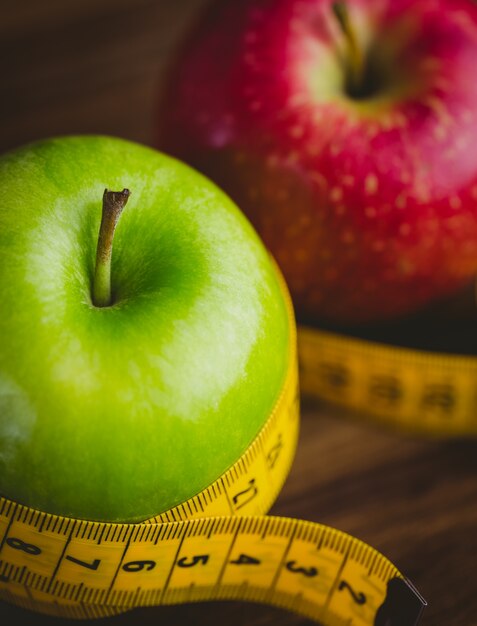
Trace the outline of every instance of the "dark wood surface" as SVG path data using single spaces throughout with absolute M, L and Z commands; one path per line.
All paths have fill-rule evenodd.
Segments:
M 413 581 L 429 603 L 422 626 L 477 626 L 477 441 L 433 441 L 395 434 L 377 426 L 350 420 L 333 409 L 309 403 L 303 409 L 302 431 L 296 461 L 286 485 L 272 513 L 327 523 L 359 537 L 383 552 Z M 35 139 L 52 135 L 89 132 L 112 134 L 152 144 L 156 110 L 165 71 L 180 39 L 207 0 L 20 0 L 14 3 L 2 0 L 0 24 L 0 148 L 1 152 Z M 230 626 L 280 624 L 309 624 L 305 620 L 268 607 L 234 603 L 215 603 L 141 610 L 107 620 L 111 624 L 195 624 L 226 623 Z M 60 624 L 60 620 L 42 617 L 0 603 L 1 624 Z

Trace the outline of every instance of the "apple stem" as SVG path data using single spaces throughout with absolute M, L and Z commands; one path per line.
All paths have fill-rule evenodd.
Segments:
M 115 230 L 121 214 L 127 203 L 130 193 L 129 189 L 124 189 L 116 192 L 105 189 L 103 196 L 102 216 L 98 239 L 92 297 L 93 303 L 96 307 L 106 307 L 112 305 L 111 290 L 111 268 L 112 246 Z
M 334 14 L 339 24 L 347 42 L 348 50 L 347 61 L 348 59 L 348 89 L 351 94 L 357 94 L 362 86 L 364 71 L 364 57 L 360 46 L 357 39 L 355 30 L 350 17 L 346 1 L 344 0 L 339 0 L 333 3 L 332 8 Z

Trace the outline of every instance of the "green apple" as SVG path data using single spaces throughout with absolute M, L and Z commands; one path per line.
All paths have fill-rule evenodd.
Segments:
M 89 136 L 60 138 L 38 142 L 5 155 L 0 162 L 0 298 L 0 494 L 47 512 L 95 520 L 136 521 L 153 516 L 191 497 L 219 477 L 241 455 L 266 421 L 282 388 L 288 363 L 289 321 L 285 299 L 274 266 L 254 230 L 230 200 L 216 186 L 190 168 L 151 149 L 114 138 Z M 108 256 L 98 243 L 103 189 L 130 189 L 131 196 L 118 223 L 112 248 L 110 295 L 104 290 Z M 127 191 L 108 197 L 125 205 Z

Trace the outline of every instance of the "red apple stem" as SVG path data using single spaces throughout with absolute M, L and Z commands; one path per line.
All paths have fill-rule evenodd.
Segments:
M 97 307 L 106 307 L 112 305 L 111 288 L 111 269 L 112 247 L 115 230 L 121 214 L 127 202 L 131 192 L 127 189 L 120 191 L 110 191 L 106 188 L 103 195 L 102 216 L 101 224 L 99 230 L 92 298 L 93 304 Z
M 364 58 L 363 53 L 358 41 L 354 27 L 350 17 L 346 1 L 344 0 L 339 0 L 333 3 L 332 8 L 334 14 L 339 24 L 347 42 L 348 82 L 348 88 L 351 93 L 358 93 L 363 82 L 364 70 Z

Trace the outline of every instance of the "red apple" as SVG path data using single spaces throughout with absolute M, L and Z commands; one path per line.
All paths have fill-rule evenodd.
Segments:
M 284 271 L 300 315 L 343 322 L 370 321 L 406 314 L 453 293 L 473 279 L 477 264 L 477 7 L 469 0 L 350 0 L 336 8 L 330 0 L 244 0 L 216 3 L 192 36 L 172 71 L 161 113 L 160 147 L 196 166 L 218 182 L 249 216 Z

